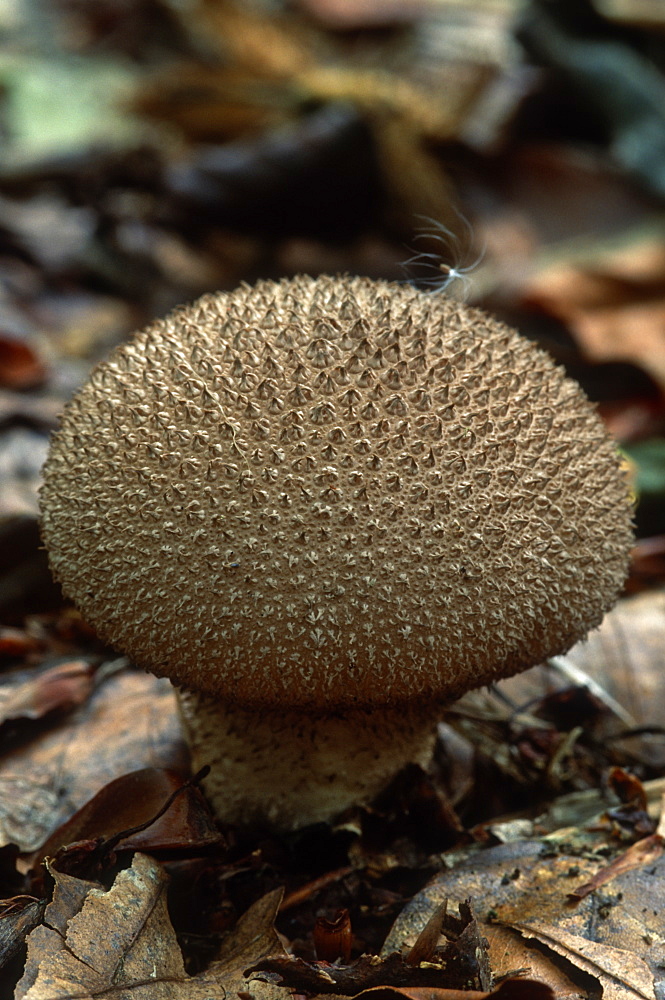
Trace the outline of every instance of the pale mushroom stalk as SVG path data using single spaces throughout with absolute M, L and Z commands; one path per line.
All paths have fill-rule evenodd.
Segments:
M 217 814 L 241 825 L 266 826 L 284 830 L 297 829 L 305 816 L 308 823 L 326 821 L 353 805 L 370 803 L 407 762 L 428 766 L 432 756 L 436 736 L 435 722 L 443 711 L 438 707 L 405 705 L 398 708 L 354 709 L 334 714 L 231 706 L 214 697 L 182 689 L 178 693 L 181 714 L 192 755 L 193 771 L 208 763 L 212 770 L 204 782 L 205 793 Z
M 206 786 L 221 819 L 290 828 L 335 816 L 353 802 L 367 802 L 407 761 L 428 762 L 438 708 L 464 693 L 564 652 L 599 622 L 622 588 L 632 540 L 632 501 L 617 450 L 585 394 L 544 352 L 485 312 L 407 287 L 355 277 L 300 277 L 203 297 L 139 332 L 102 362 L 67 407 L 48 454 L 41 496 L 43 534 L 54 574 L 97 632 L 144 667 L 184 688 L 183 713 L 197 765 L 213 764 Z

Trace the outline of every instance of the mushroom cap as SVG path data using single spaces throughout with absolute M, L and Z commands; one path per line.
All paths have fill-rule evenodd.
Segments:
M 43 535 L 55 576 L 99 634 L 155 674 L 238 703 L 338 708 L 430 699 L 446 700 L 566 650 L 599 622 L 624 582 L 632 536 L 630 494 L 614 444 L 582 391 L 544 352 L 483 311 L 411 288 L 357 277 L 299 277 L 206 296 L 136 334 L 100 364 L 66 409 L 47 458 L 41 495 Z

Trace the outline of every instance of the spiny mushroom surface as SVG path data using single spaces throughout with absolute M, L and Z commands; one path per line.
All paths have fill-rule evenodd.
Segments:
M 482 311 L 405 286 L 348 277 L 294 278 L 207 296 L 155 323 L 115 350 L 67 407 L 46 464 L 41 495 L 43 532 L 55 576 L 99 634 L 144 667 L 198 693 L 184 697 L 187 725 L 204 705 L 205 730 L 243 728 L 228 713 L 257 710 L 262 719 L 287 710 L 316 721 L 304 761 L 326 718 L 355 718 L 351 729 L 376 729 L 382 709 L 399 719 L 401 706 L 422 706 L 422 717 L 431 724 L 432 706 L 564 651 L 598 624 L 623 584 L 632 536 L 628 488 L 613 444 L 583 393 L 544 352 Z M 324 765 L 330 787 L 344 783 L 344 766 Z M 410 708 L 401 712 L 409 732 L 416 729 Z M 225 778 L 221 781 L 221 813 L 230 796 Z M 265 805 L 262 813 L 280 825 L 279 811 Z M 377 792 L 385 774 L 363 796 Z M 241 814 L 262 815 L 260 805 Z

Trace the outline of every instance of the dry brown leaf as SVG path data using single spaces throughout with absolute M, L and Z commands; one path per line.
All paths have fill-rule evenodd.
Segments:
M 503 982 L 497 989 L 490 992 L 462 989 L 432 988 L 428 989 L 412 988 L 375 987 L 357 994 L 356 1000 L 553 1000 L 554 995 L 550 987 L 543 983 L 531 979 L 513 978 Z M 338 1000 L 338 998 L 328 998 L 328 1000 Z
M 545 859 L 527 874 L 519 896 L 495 909 L 495 919 L 520 933 L 525 940 L 534 939 L 569 962 L 575 968 L 594 976 L 602 987 L 604 1000 L 627 1000 L 638 997 L 647 1000 L 655 1000 L 654 977 L 646 958 L 647 950 L 645 943 L 651 937 L 644 923 L 641 947 L 622 927 L 623 896 L 618 879 L 603 896 L 588 897 L 590 907 L 569 905 L 566 896 L 566 882 L 570 883 L 570 872 L 580 865 L 571 856 L 565 856 Z M 615 926 L 608 933 L 601 923 L 610 918 Z M 602 858 L 593 865 L 599 864 L 603 871 Z
M 635 843 L 606 868 L 602 869 L 590 880 L 582 885 L 575 888 L 568 896 L 573 900 L 579 900 L 585 897 L 595 890 L 605 885 L 621 873 L 650 863 L 658 859 L 663 853 L 665 847 L 662 836 L 658 834 L 653 834 Z
M 455 867 L 439 876 L 407 905 L 389 935 L 384 949 L 390 950 L 411 945 L 443 898 L 453 903 L 470 895 L 481 920 L 481 933 L 488 938 L 492 972 L 495 978 L 520 968 L 528 969 L 528 975 L 551 986 L 557 997 L 597 995 L 598 988 L 614 1000 L 654 996 L 654 979 L 662 976 L 662 901 L 665 896 L 665 861 L 662 857 L 647 866 L 618 874 L 611 884 L 574 905 L 567 896 L 581 881 L 590 879 L 607 864 L 605 840 L 569 829 L 545 839 L 504 844 L 487 850 L 466 849 L 458 853 Z M 592 989 L 587 975 L 593 975 L 597 985 Z M 537 947 L 529 943 L 530 938 L 539 941 Z
M 274 922 L 284 893 L 281 888 L 267 894 L 256 902 L 243 916 L 236 927 L 223 941 L 217 958 L 200 978 L 209 978 L 224 984 L 229 998 L 239 994 L 250 994 L 258 1000 L 267 1000 L 274 995 L 288 1000 L 290 994 L 280 988 L 245 975 L 243 971 L 268 958 L 284 956 L 286 953 L 274 927 Z
M 575 971 L 555 965 L 547 955 L 525 946 L 514 930 L 491 922 L 498 904 L 516 895 L 521 898 L 522 882 L 525 872 L 535 865 L 543 847 L 538 841 L 502 845 L 480 853 L 462 853 L 462 859 L 452 870 L 437 877 L 407 905 L 391 930 L 384 945 L 383 953 L 412 946 L 431 915 L 445 898 L 451 906 L 465 895 L 471 896 L 479 916 L 482 934 L 488 939 L 491 970 L 495 978 L 525 967 L 528 975 L 550 986 L 559 998 L 581 991 L 581 983 L 572 976 Z M 588 861 L 579 869 L 584 872 L 593 870 Z
M 662 668 L 662 651 L 665 644 L 665 591 L 648 591 L 620 601 L 605 617 L 600 627 L 566 654 L 566 658 L 623 709 L 636 726 L 661 726 L 665 713 L 665 687 Z M 496 685 L 515 707 L 538 700 L 558 689 L 569 686 L 571 681 L 546 667 L 538 667 Z M 665 766 L 665 735 L 643 734 L 622 737 L 620 746 L 653 768 Z M 606 725 L 608 734 L 614 736 L 628 729 L 626 721 L 609 713 Z M 491 701 L 491 695 L 473 694 L 468 700 L 470 705 Z
M 0 687 L 0 724 L 9 720 L 24 719 L 38 719 L 56 710 L 69 710 L 84 703 L 92 691 L 93 679 L 93 671 L 89 663 L 81 659 L 63 663 L 32 676 L 25 682 L 14 686 L 8 685 Z
M 595 361 L 621 360 L 634 362 L 650 373 L 661 387 L 665 386 L 665 243 L 662 237 L 640 238 L 620 249 L 597 247 L 597 258 L 581 262 L 563 261 L 545 268 L 532 278 L 525 294 L 528 301 L 565 322 L 574 333 L 587 357 Z
M 665 638 L 665 591 L 650 591 L 621 601 L 606 616 L 601 626 L 590 634 L 587 640 L 577 645 L 567 654 L 570 659 L 606 688 L 610 693 L 633 717 L 639 725 L 662 721 L 665 714 L 665 688 L 662 671 L 662 651 Z
M 432 961 L 443 930 L 443 926 L 447 911 L 448 902 L 446 898 L 434 912 L 421 932 L 413 946 L 405 956 L 405 961 L 409 964 L 416 966 L 423 961 Z
M 169 683 L 141 672 L 128 670 L 110 677 L 98 687 L 88 701 L 58 725 L 40 732 L 34 739 L 13 749 L 0 758 L 0 845 L 15 843 L 25 852 L 37 849 L 53 830 L 112 780 L 132 770 L 149 766 L 183 770 L 186 762 L 173 691 Z
M 97 878 L 100 872 L 114 863 L 115 851 L 172 852 L 183 848 L 204 850 L 224 843 L 200 789 L 177 774 L 163 769 L 145 768 L 130 773 L 109 783 L 76 813 L 52 834 L 33 859 L 31 889 L 38 896 L 42 880 L 42 861 L 52 859 L 57 870 L 85 878 Z
M 20 895 L 0 902 L 0 966 L 4 967 L 11 957 L 22 947 L 27 936 L 42 920 L 45 907 L 45 901 L 26 895 Z
M 131 868 L 121 871 L 109 891 L 89 883 L 74 887 L 79 892 L 69 893 L 75 880 L 52 873 L 56 883 L 53 901 L 47 909 L 44 923 L 28 937 L 28 954 L 25 971 L 16 991 L 16 1000 L 55 1000 L 74 995 L 86 998 L 101 993 L 114 1000 L 140 997 L 144 1000 L 167 998 L 222 1000 L 226 994 L 219 985 L 195 983 L 186 976 L 182 956 L 167 911 L 165 891 L 168 879 L 162 868 L 146 856 L 137 854 Z
M 605 618 L 599 629 L 593 631 L 586 641 L 575 646 L 567 656 L 604 688 L 633 718 L 637 726 L 661 726 L 665 713 L 665 687 L 662 669 L 662 652 L 665 641 L 665 591 L 649 591 L 621 601 Z M 645 761 L 653 768 L 665 766 L 665 737 L 645 734 L 621 741 L 621 746 Z M 626 728 L 615 719 L 612 727 L 615 732 Z
M 579 935 L 569 933 L 559 927 L 551 926 L 547 921 L 533 920 L 527 925 L 517 921 L 510 925 L 520 931 L 524 938 L 536 940 L 573 964 L 576 968 L 593 976 L 601 984 L 603 1000 L 656 1000 L 653 974 L 644 960 L 626 950 L 587 940 Z
M 30 934 L 25 972 L 17 987 L 16 1000 L 55 1000 L 77 996 L 80 1000 L 102 994 L 112 1000 L 223 1000 L 251 987 L 243 974 L 244 968 L 267 955 L 284 953 L 272 924 L 281 898 L 281 889 L 269 894 L 250 908 L 223 944 L 220 959 L 199 976 L 190 977 L 186 974 L 183 959 L 167 910 L 166 893 L 168 878 L 161 866 L 145 855 L 136 854 L 131 867 L 119 872 L 111 889 L 51 870 L 55 883 L 53 899 L 47 908 L 44 923 Z

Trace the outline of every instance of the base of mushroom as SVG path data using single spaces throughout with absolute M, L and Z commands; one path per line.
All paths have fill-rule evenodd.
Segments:
M 398 709 L 356 709 L 337 714 L 318 715 L 302 711 L 273 711 L 262 708 L 246 709 L 222 704 L 212 697 L 181 689 L 177 694 L 195 771 L 209 763 L 212 772 L 202 782 L 206 794 L 220 820 L 233 824 L 260 826 L 286 831 L 333 818 L 353 804 L 367 804 L 379 794 L 402 766 L 413 762 L 427 767 L 434 749 L 436 719 L 441 715 L 435 706 L 403 706 Z

